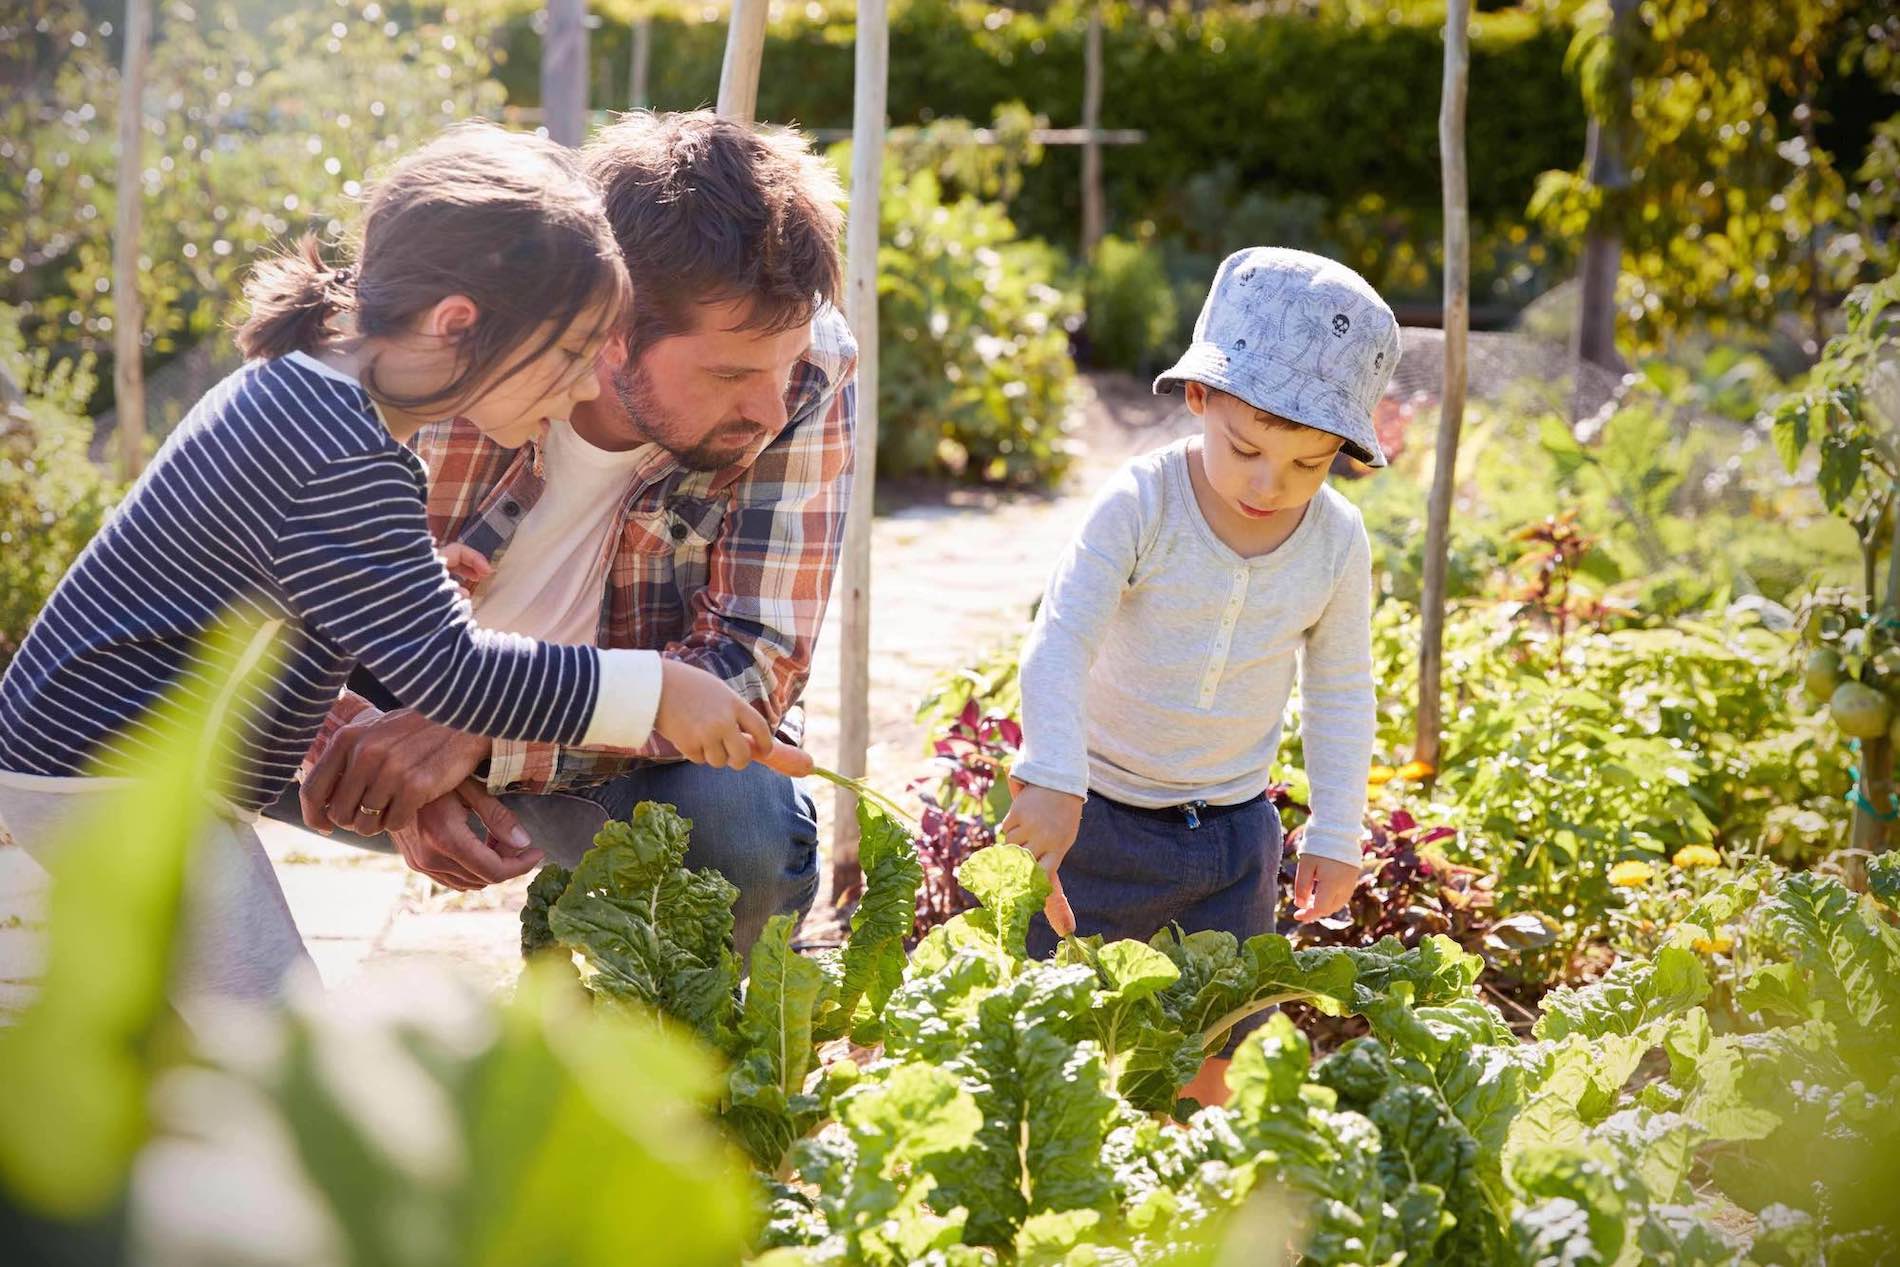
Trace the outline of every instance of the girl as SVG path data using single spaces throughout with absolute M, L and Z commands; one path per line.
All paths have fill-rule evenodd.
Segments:
M 656 730 L 696 761 L 741 768 L 757 754 L 800 774 L 804 754 L 776 746 L 762 717 L 713 675 L 651 652 L 551 645 L 479 629 L 427 533 L 424 468 L 402 443 L 427 421 L 460 414 L 508 447 L 597 393 L 594 358 L 630 303 L 630 282 L 596 194 L 570 153 L 549 142 L 475 123 L 453 128 L 396 167 L 369 198 L 354 267 L 326 268 L 310 238 L 293 254 L 258 268 L 246 290 L 253 309 L 236 340 L 250 360 L 196 405 L 55 591 L 0 683 L 0 821 L 31 852 L 47 848 L 88 798 L 150 757 L 154 735 L 143 715 L 166 692 L 206 707 L 226 678 L 201 650 L 206 631 L 231 613 L 278 627 L 271 686 L 234 704 L 223 818 L 197 863 L 190 944 L 179 992 L 272 995 L 306 954 L 250 820 L 288 786 L 352 666 L 360 661 L 408 705 L 444 725 L 500 738 L 635 747 Z M 347 807 L 374 818 L 384 805 Z

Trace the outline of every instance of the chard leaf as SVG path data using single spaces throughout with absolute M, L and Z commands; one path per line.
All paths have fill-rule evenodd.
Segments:
M 1757 914 L 1785 946 L 1809 980 L 1812 994 L 1831 1018 L 1872 1030 L 1900 1029 L 1900 957 L 1878 927 L 1879 919 L 1836 879 L 1804 872 L 1789 874 L 1763 901 Z
M 985 952 L 965 950 L 950 957 L 941 966 L 926 974 L 913 969 L 910 977 L 893 994 L 883 1013 L 885 1051 L 894 1059 L 944 1064 L 957 1057 L 977 1022 L 979 1004 L 1003 981 L 1003 970 L 996 960 Z
M 1709 1136 L 1696 1122 L 1679 1113 L 1635 1108 L 1616 1112 L 1593 1129 L 1591 1137 L 1610 1146 L 1641 1184 L 1646 1203 L 1661 1204 L 1675 1201 L 1683 1191 L 1698 1148 Z
M 521 950 L 524 958 L 530 958 L 543 951 L 559 949 L 559 943 L 549 925 L 549 910 L 566 889 L 572 877 L 570 869 L 554 864 L 543 866 L 530 883 L 521 913 Z
M 982 1125 L 972 1151 L 938 1160 L 933 1169 L 939 1185 L 939 1208 L 962 1206 L 969 1211 L 966 1243 L 1001 1247 L 1010 1244 L 1028 1215 L 1053 1210 L 1093 1208 L 1106 1202 L 1110 1189 L 1100 1159 L 1115 1101 L 1108 1091 L 1098 1046 L 1083 1039 L 1094 972 L 1080 965 L 1033 964 L 977 1002 L 975 1031 L 966 1033 L 940 1066 L 960 1079 L 982 1113 Z
M 548 914 L 550 930 L 561 943 L 583 955 L 585 983 L 597 998 L 619 1007 L 658 1008 L 722 1050 L 731 1051 L 738 1008 L 739 961 L 733 949 L 731 907 L 738 891 L 714 870 L 688 871 L 682 865 L 692 825 L 669 806 L 643 801 L 628 822 L 606 823 Z
M 1295 1081 L 1304 1078 L 1310 1053 L 1307 1041 L 1284 1015 L 1276 1015 L 1240 1045 L 1228 1074 L 1236 1093 L 1228 1108 L 1205 1109 L 1194 1118 L 1189 1135 L 1202 1137 L 1201 1152 L 1232 1163 L 1261 1163 L 1264 1173 L 1307 1207 L 1307 1233 L 1300 1261 L 1318 1264 L 1391 1263 L 1404 1244 L 1403 1219 L 1440 1232 L 1432 1195 L 1421 1188 L 1410 1196 L 1402 1212 L 1386 1200 L 1379 1129 L 1358 1113 L 1332 1111 L 1330 1091 Z
M 1026 956 L 1026 935 L 1031 918 L 1043 905 L 1051 891 L 1050 882 L 1028 850 L 1019 846 L 998 844 L 975 851 L 958 869 L 958 882 L 981 902 L 981 911 L 965 912 L 966 927 L 979 930 L 993 939 L 995 950 L 1009 962 L 1021 962 Z
M 1126 939 L 1103 946 L 1098 938 L 1067 941 L 1057 952 L 1057 962 L 1083 962 L 1097 971 L 1098 985 L 1092 996 L 1090 1017 L 1106 1065 L 1122 1096 L 1137 1108 L 1166 1113 L 1173 1107 L 1179 1090 L 1198 1071 L 1202 1053 L 1200 1036 L 1177 1030 L 1153 996 L 1179 980 L 1179 970 L 1165 954 L 1143 943 Z
M 1544 996 L 1543 1012 L 1533 1030 L 1536 1038 L 1556 1040 L 1573 1034 L 1591 1038 L 1607 1035 L 1632 1035 L 1656 1020 L 1682 1012 L 1702 1002 L 1710 992 L 1706 972 L 1699 958 L 1689 949 L 1665 945 L 1651 960 L 1626 960 L 1619 963 L 1602 979 L 1582 988 L 1560 988 Z
M 1202 1031 L 1208 1051 L 1218 1046 L 1235 1023 L 1253 1013 L 1282 1002 L 1299 999 L 1330 1015 L 1357 1013 L 1394 1024 L 1404 1016 L 1393 1004 L 1445 1004 L 1468 994 L 1483 961 L 1466 953 L 1448 938 L 1435 934 L 1410 949 L 1391 936 L 1365 948 L 1319 947 L 1296 950 L 1285 936 L 1263 933 L 1240 946 L 1230 934 L 1212 930 L 1183 935 L 1177 927 L 1160 932 L 1150 944 L 1173 960 L 1181 976 L 1159 995 L 1163 1009 L 1179 1027 Z
M 868 1047 L 882 1040 L 880 1017 L 890 996 L 903 979 L 905 964 L 904 943 L 914 925 L 917 890 L 923 876 L 911 835 L 904 824 L 861 796 L 856 803 L 860 834 L 860 861 L 866 882 L 842 956 L 843 978 L 834 1012 L 821 1023 L 821 1034 L 832 1038 L 850 1030 L 854 1041 Z
M 1576 1036 L 1542 1049 L 1540 1067 L 1525 1075 L 1526 1100 L 1509 1122 L 1501 1162 L 1507 1174 L 1515 1168 L 1519 1157 L 1531 1152 L 1582 1148 L 1587 1143 L 1590 1127 L 1606 1118 L 1619 1104 L 1622 1089 L 1654 1042 L 1651 1032 L 1634 1035 L 1610 1035 L 1593 1041 Z
M 725 1120 L 763 1171 L 776 1172 L 791 1144 L 815 1125 L 822 1106 L 816 1097 L 805 1094 L 805 1084 L 814 1064 L 813 1016 L 827 985 L 821 966 L 792 950 L 793 918 L 779 914 L 768 920 L 752 953 L 739 1032 L 740 1048 L 729 1076 Z
M 931 1208 L 932 1164 L 969 1148 L 983 1119 L 976 1103 L 953 1074 L 930 1065 L 908 1064 L 895 1068 L 876 1081 L 860 1084 L 838 1097 L 839 1116 L 854 1147 L 836 1223 L 841 1223 L 852 1260 L 876 1267 L 892 1267 L 917 1262 L 933 1251 L 953 1247 L 963 1240 L 965 1212 L 957 1208 L 943 1214 Z
M 1117 1059 L 1117 1091 L 1132 1107 L 1151 1112 L 1168 1113 L 1174 1108 L 1181 1088 L 1194 1078 L 1204 1059 L 1203 1038 L 1198 1032 L 1188 1033 L 1174 1029 L 1164 1020 L 1138 1028 L 1131 1042 L 1123 1033 Z
M 1379 1129 L 1381 1142 L 1380 1167 L 1387 1198 L 1398 1208 L 1412 1207 L 1415 1216 L 1406 1225 L 1407 1261 L 1440 1261 L 1439 1238 L 1456 1226 L 1461 1233 L 1456 1243 L 1458 1250 L 1446 1261 L 1469 1262 L 1481 1255 L 1488 1217 L 1476 1170 L 1477 1144 L 1432 1089 L 1415 1083 L 1401 1082 L 1390 1087 L 1371 1108 L 1368 1116 Z M 1420 1188 L 1436 1195 L 1436 1202 L 1421 1201 Z
M 1620 1257 L 1626 1236 L 1627 1190 L 1612 1161 L 1598 1148 L 1541 1147 L 1524 1152 L 1515 1162 L 1512 1178 L 1526 1204 L 1513 1216 L 1513 1231 L 1520 1258 L 1524 1263 L 1571 1267 L 1598 1264 L 1608 1267 Z
M 1227 1073 L 1233 1110 L 1245 1118 L 1262 1119 L 1277 1110 L 1298 1104 L 1311 1064 L 1310 1043 L 1284 1014 L 1276 1014 L 1238 1049 Z
M 1867 864 L 1868 891 L 1876 898 L 1890 907 L 1900 908 L 1900 853 L 1888 852 L 1870 859 Z
M 1795 964 L 1783 962 L 1764 965 L 1756 969 L 1736 992 L 1736 1004 L 1744 1010 L 1761 1014 L 1764 1018 L 1798 1023 L 1813 1018 L 1816 1005 L 1809 993 L 1807 980 Z

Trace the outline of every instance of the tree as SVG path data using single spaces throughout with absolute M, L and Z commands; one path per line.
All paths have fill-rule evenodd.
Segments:
M 1657 344 L 1692 322 L 1766 328 L 1783 307 L 1796 306 L 1818 332 L 1822 315 L 1866 270 L 1864 252 L 1829 230 L 1853 219 L 1847 188 L 1834 156 L 1822 142 L 1824 77 L 1859 69 L 1890 89 L 1900 85 L 1892 55 L 1900 30 L 1880 0 L 1592 0 L 1577 9 L 1570 61 L 1596 132 L 1590 170 L 1545 173 L 1531 205 L 1532 215 L 1562 237 L 1595 239 L 1599 265 L 1612 239 L 1621 241 L 1620 311 L 1626 331 L 1639 347 Z M 1627 174 L 1627 184 L 1611 179 L 1617 159 Z
M 189 20 L 161 21 L 148 68 L 147 161 L 139 168 L 144 214 L 136 271 L 147 369 L 207 339 L 221 339 L 239 310 L 241 279 L 260 254 L 305 231 L 336 236 L 373 172 L 454 119 L 499 113 L 503 98 L 479 25 L 436 8 L 407 9 L 403 25 L 366 7 L 298 6 L 265 22 L 254 11 L 211 0 Z M 110 27 L 93 28 L 77 5 L 34 0 L 21 27 L 0 18 L 0 79 L 12 88 L 0 108 L 0 303 L 20 306 L 27 338 L 60 361 L 95 357 L 101 384 L 113 380 L 112 234 L 118 181 L 113 147 L 120 74 L 105 46 Z M 90 403 L 95 411 L 112 404 L 109 394 Z

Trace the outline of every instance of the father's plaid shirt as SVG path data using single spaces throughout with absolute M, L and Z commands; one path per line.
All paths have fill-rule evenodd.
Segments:
M 711 671 L 756 705 L 783 737 L 796 743 L 804 725 L 797 702 L 807 679 L 840 552 L 853 472 L 856 344 L 841 314 L 827 306 L 814 318 L 812 347 L 790 376 L 786 400 L 788 426 L 750 461 L 716 472 L 688 472 L 662 450 L 637 470 L 615 533 L 597 640 L 602 647 L 656 650 Z M 544 488 L 538 442 L 512 452 L 494 443 L 463 419 L 424 427 L 410 443 L 429 470 L 428 515 L 437 542 L 462 542 L 497 562 Z M 487 773 L 490 791 L 541 792 L 596 784 L 628 769 L 634 758 L 677 759 L 677 752 L 658 736 L 638 750 L 586 749 L 497 739 Z M 333 726 L 362 705 L 347 698 L 332 715 Z

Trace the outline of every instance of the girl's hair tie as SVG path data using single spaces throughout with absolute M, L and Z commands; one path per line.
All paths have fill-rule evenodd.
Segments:
M 354 267 L 346 266 L 331 270 L 329 278 L 330 285 L 339 289 L 348 289 L 352 285 L 354 277 Z

